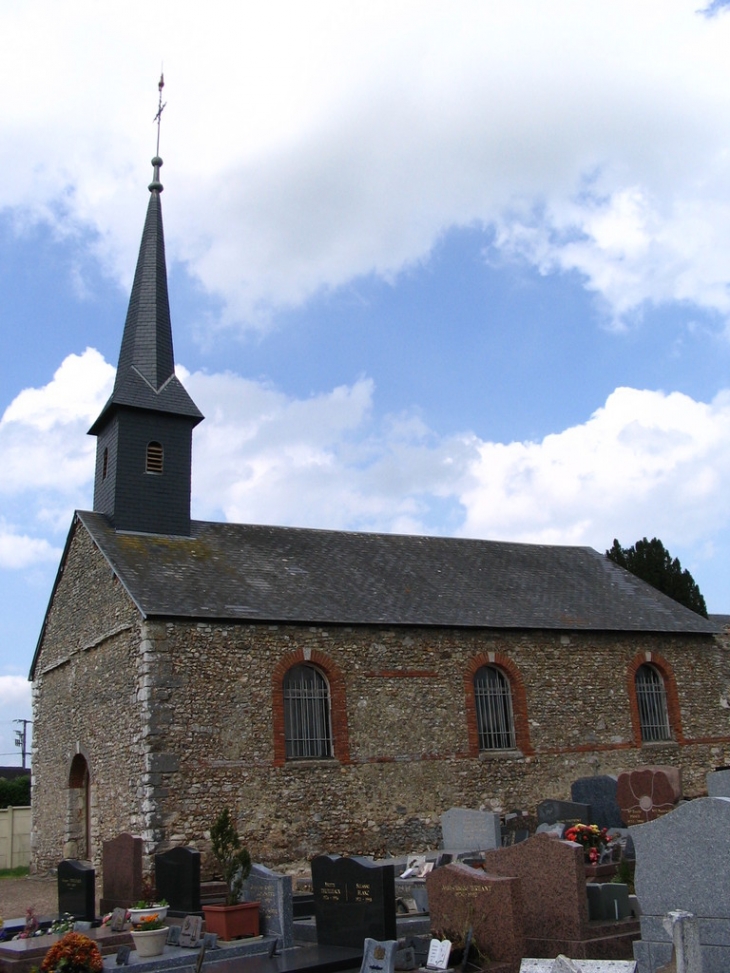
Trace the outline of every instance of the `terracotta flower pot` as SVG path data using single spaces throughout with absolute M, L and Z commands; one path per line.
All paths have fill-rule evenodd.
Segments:
M 142 931 L 137 931 L 133 929 L 131 933 L 138 957 L 151 957 L 163 954 L 168 932 L 167 926 L 159 929 Z
M 226 941 L 259 935 L 259 902 L 242 902 L 231 906 L 221 905 L 204 906 L 203 910 L 207 932 L 216 933 L 220 939 Z

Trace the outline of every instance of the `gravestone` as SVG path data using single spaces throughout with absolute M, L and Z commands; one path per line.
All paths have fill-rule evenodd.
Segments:
M 128 908 L 142 898 L 143 877 L 142 870 L 143 848 L 143 839 L 125 832 L 111 840 L 103 842 L 102 851 L 103 889 L 100 904 L 100 913 L 105 914 L 117 908 Z
M 198 945 L 202 935 L 202 917 L 194 915 L 187 915 L 184 920 L 181 927 L 180 934 L 179 943 L 181 947 L 194 948 Z
M 291 877 L 276 873 L 262 865 L 253 864 L 249 876 L 244 883 L 243 892 L 245 901 L 259 901 L 260 932 L 263 936 L 276 936 L 278 948 L 286 949 L 294 946 L 293 921 L 293 894 Z
M 364 953 L 360 973 L 394 973 L 395 965 L 395 956 L 398 945 L 396 940 L 378 941 L 367 937 L 364 942 Z
M 617 789 L 617 778 L 609 775 L 596 775 L 578 779 L 571 784 L 571 801 L 581 803 L 591 806 L 592 819 L 589 823 L 608 829 L 625 827 L 621 815 L 621 810 L 616 799 Z
M 725 768 L 706 774 L 706 781 L 709 797 L 723 797 L 730 798 L 730 768 Z
M 484 852 L 484 871 L 490 875 L 516 876 L 520 880 L 523 926 L 527 952 L 536 943 L 546 944 L 545 948 L 582 939 L 588 916 L 583 850 L 575 844 L 556 840 L 545 834 L 536 834 L 525 842 L 496 851 Z M 539 952 L 545 952 L 541 945 Z
M 95 870 L 90 864 L 76 860 L 64 860 L 59 863 L 57 873 L 58 901 L 58 910 L 60 914 L 68 914 L 79 920 L 93 921 L 95 917 Z
M 168 902 L 170 912 L 185 915 L 192 912 L 199 912 L 201 908 L 200 895 L 200 853 L 192 848 L 179 846 L 155 855 L 155 884 L 158 897 Z
M 473 941 L 483 956 L 488 956 L 492 961 L 508 964 L 511 973 L 517 973 L 524 952 L 522 898 L 519 880 L 515 877 L 497 876 L 457 863 L 434 870 L 426 879 L 429 900 L 431 929 L 435 936 L 463 944 L 469 928 L 473 930 Z
M 337 855 L 319 855 L 312 860 L 312 880 L 314 893 L 317 940 L 320 945 L 343 946 L 361 948 L 365 939 L 396 940 L 396 922 L 394 866 L 377 864 L 359 857 L 341 857 Z
M 126 920 L 126 908 L 117 907 L 113 909 L 109 923 L 109 927 L 111 931 L 117 933 L 123 931 Z
M 647 766 L 619 774 L 617 788 L 617 799 L 624 822 L 630 827 L 651 821 L 674 809 L 682 794 L 680 769 L 670 766 Z
M 698 917 L 698 931 L 705 973 L 730 970 L 730 869 L 725 865 L 730 859 L 730 798 L 708 797 L 683 803 L 671 812 L 645 824 L 629 828 L 636 850 L 635 888 L 641 908 L 641 942 L 634 943 L 634 955 L 644 973 L 670 961 L 672 950 L 672 937 L 663 924 L 669 912 L 680 910 Z
M 501 845 L 501 824 L 499 815 L 493 813 L 454 807 L 446 811 L 440 818 L 444 848 L 453 851 L 477 851 L 496 848 Z
M 588 804 L 558 800 L 546 800 L 539 803 L 537 809 L 538 825 L 546 824 L 553 825 L 559 822 L 571 825 L 580 823 L 585 824 L 591 824 L 592 810 Z

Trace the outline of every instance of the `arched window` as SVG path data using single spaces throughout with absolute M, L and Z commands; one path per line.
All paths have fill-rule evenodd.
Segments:
M 152 441 L 148 443 L 146 453 L 146 461 L 145 472 L 159 474 L 163 473 L 163 459 L 164 461 L 163 446 L 158 442 Z
M 321 672 L 313 666 L 299 663 L 286 671 L 283 681 L 285 746 L 287 759 L 322 759 L 332 757 L 332 738 L 330 712 L 330 695 L 328 683 Z
M 642 742 L 653 742 L 671 740 L 671 732 L 668 715 L 666 691 L 663 678 L 659 671 L 653 666 L 645 663 L 639 666 L 635 674 L 635 686 L 641 736 Z
M 479 750 L 491 750 L 514 749 L 516 745 L 511 689 L 508 679 L 496 666 L 487 665 L 478 669 L 474 676 L 474 692 Z

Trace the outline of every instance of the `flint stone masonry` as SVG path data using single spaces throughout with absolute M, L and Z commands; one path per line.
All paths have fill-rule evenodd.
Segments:
M 730 683 L 730 658 L 710 636 L 442 628 L 175 621 L 143 619 L 82 525 L 77 520 L 47 619 L 33 693 L 40 734 L 34 738 L 33 861 L 43 871 L 56 866 L 67 845 L 101 869 L 102 843 L 126 831 L 143 838 L 146 863 L 157 850 L 184 843 L 202 852 L 202 877 L 211 876 L 207 831 L 221 808 L 221 795 L 240 812 L 239 831 L 253 858 L 270 864 L 308 858 L 326 848 L 380 856 L 439 846 L 441 816 L 450 806 L 533 809 L 546 794 L 567 796 L 575 776 L 590 775 L 596 760 L 609 775 L 647 764 L 646 750 L 636 736 L 629 696 L 620 679 L 637 657 L 661 657 L 672 668 L 682 700 L 682 740 L 662 747 L 662 762 L 680 767 L 687 796 L 704 793 L 707 768 L 730 763 L 727 711 L 719 705 L 717 686 Z M 275 670 L 308 658 L 332 675 L 341 705 L 333 708 L 334 759 L 277 763 Z M 513 666 L 522 680 L 530 709 L 522 713 L 532 752 L 478 753 L 467 689 L 470 667 L 491 662 Z M 70 788 L 71 768 L 85 762 L 90 773 L 86 806 L 81 776 Z M 88 805 L 91 847 L 86 850 L 78 815 Z M 428 698 L 428 719 L 406 720 L 404 714 L 421 712 Z M 581 705 L 565 707 L 566 693 Z M 123 543 L 139 543 L 132 534 Z

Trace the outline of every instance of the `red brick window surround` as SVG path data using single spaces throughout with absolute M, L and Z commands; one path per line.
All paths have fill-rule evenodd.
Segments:
M 484 653 L 472 659 L 464 674 L 464 682 L 468 740 L 470 756 L 513 749 L 529 755 L 533 752 L 529 735 L 526 694 L 520 673 L 512 661 L 500 653 Z M 486 701 L 485 694 L 492 701 Z
M 679 701 L 675 678 L 672 668 L 664 658 L 655 652 L 645 652 L 636 656 L 629 665 L 627 672 L 627 686 L 630 705 L 634 741 L 637 746 L 672 741 L 682 743 L 683 739 Z
M 345 684 L 339 668 L 324 654 L 316 650 L 299 650 L 283 658 L 275 668 L 272 679 L 272 701 L 274 742 L 274 766 L 282 766 L 289 762 L 297 762 L 315 759 L 334 759 L 342 763 L 350 763 Z M 312 707 L 309 729 L 301 723 L 302 707 Z M 309 733 L 312 737 L 313 748 L 308 746 L 306 738 Z

